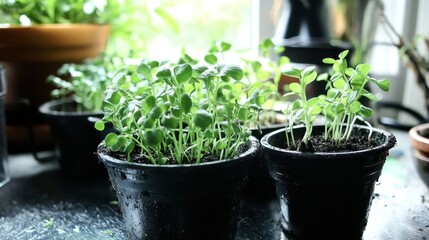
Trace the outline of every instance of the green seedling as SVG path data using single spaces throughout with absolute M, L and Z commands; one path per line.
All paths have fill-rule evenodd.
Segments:
M 113 72 L 117 65 L 123 63 L 122 59 L 111 56 L 104 56 L 92 60 L 88 60 L 82 64 L 65 64 L 58 70 L 58 76 L 52 75 L 48 77 L 48 81 L 57 87 L 51 92 L 52 98 L 64 98 L 71 97 L 77 104 L 77 112 L 87 111 L 94 112 L 101 111 L 101 108 L 104 97 L 104 92 L 108 84 L 109 85 L 114 73 Z
M 103 104 L 104 117 L 94 125 L 99 130 L 104 130 L 104 123 L 111 122 L 118 132 L 106 135 L 104 143 L 110 150 L 127 153 L 129 161 L 131 153 L 136 152 L 143 158 L 154 164 L 177 164 L 200 163 L 204 157 L 211 155 L 221 160 L 232 158 L 238 155 L 240 149 L 248 140 L 251 133 L 248 127 L 256 121 L 260 107 L 258 103 L 258 90 L 254 88 L 244 91 L 237 95 L 233 90 L 243 77 L 243 71 L 239 66 L 229 64 L 191 65 L 187 63 L 173 63 L 153 61 L 144 61 L 135 66 L 130 66 L 117 74 L 112 81 L 112 85 L 107 88 Z
M 372 83 L 384 91 L 388 91 L 389 87 L 389 81 L 385 79 L 379 80 L 373 78 L 369 76 L 370 68 L 369 64 L 360 64 L 355 68 L 349 67 L 346 58 L 348 51 L 344 51 L 340 54 L 338 59 L 327 58 L 323 59 L 324 63 L 332 65 L 332 75 L 325 74 L 318 75 L 314 67 L 309 67 L 303 70 L 297 69 L 292 69 L 285 72 L 286 75 L 292 76 L 300 79 L 300 83 L 291 83 L 290 88 L 291 92 L 285 95 L 295 95 L 300 97 L 288 106 L 286 113 L 289 116 L 288 127 L 292 126 L 294 122 L 299 122 L 305 124 L 306 130 L 302 142 L 307 144 L 311 137 L 313 124 L 317 116 L 321 114 L 324 118 L 325 124 L 325 139 L 331 139 L 334 144 L 340 144 L 346 141 L 350 138 L 353 128 L 357 120 L 362 121 L 371 128 L 370 122 L 365 121 L 375 113 L 372 109 L 363 105 L 360 101 L 361 97 L 365 97 L 372 101 L 377 100 L 376 96 L 365 89 L 365 87 L 368 83 Z M 310 99 L 306 98 L 306 87 L 315 80 L 326 82 L 327 94 L 318 96 Z M 286 137 L 289 147 L 296 145 L 291 131 L 286 131 Z M 367 139 L 370 141 L 371 131 Z

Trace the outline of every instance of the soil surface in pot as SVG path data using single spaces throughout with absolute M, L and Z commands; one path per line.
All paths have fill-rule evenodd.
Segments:
M 132 159 L 132 162 L 136 163 L 149 164 L 154 164 L 147 157 L 141 154 L 140 148 L 136 147 L 130 155 L 129 159 Z M 114 152 L 105 146 L 99 146 L 99 152 L 110 156 L 114 158 L 119 160 L 128 161 L 128 154 L 120 152 Z M 200 163 L 210 162 L 219 160 L 221 154 L 214 154 L 204 153 L 202 159 L 201 157 Z M 163 153 L 165 158 L 167 158 L 166 164 L 178 164 L 173 161 L 170 153 Z M 243 145 L 238 148 L 238 154 L 237 156 L 243 153 L 249 149 L 250 145 Z M 183 164 L 194 163 L 196 162 L 194 158 L 189 160 L 185 160 Z M 151 155 L 155 156 L 158 154 L 154 151 Z
M 286 141 L 282 141 L 280 145 L 275 147 L 277 147 L 295 151 L 308 152 L 323 152 L 327 153 L 334 152 L 342 152 L 359 151 L 364 150 L 371 149 L 379 145 L 380 140 L 378 139 L 371 138 L 371 141 L 368 141 L 368 134 L 366 131 L 362 131 L 358 130 L 353 132 L 349 139 L 338 144 L 333 143 L 330 138 L 326 139 L 325 140 L 324 135 L 315 135 L 311 137 L 307 144 L 302 141 L 302 138 L 298 139 L 295 146 L 288 147 Z

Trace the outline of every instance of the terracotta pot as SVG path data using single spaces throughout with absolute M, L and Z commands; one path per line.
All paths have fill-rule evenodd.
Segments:
M 0 63 L 5 67 L 8 94 L 5 100 L 6 106 L 8 140 L 11 151 L 25 151 L 33 149 L 31 141 L 43 140 L 35 144 L 44 148 L 49 144 L 47 138 L 37 136 L 48 136 L 43 118 L 39 114 L 37 109 L 41 104 L 50 100 L 50 91 L 54 88 L 47 83 L 47 76 L 53 74 L 65 63 L 79 63 L 85 59 L 97 56 L 105 49 L 110 29 L 109 25 L 83 24 L 47 24 L 27 27 L 14 26 L 6 27 L 0 27 Z M 30 139 L 27 127 L 31 127 L 34 132 L 34 139 Z M 24 122 L 23 118 L 31 119 L 30 123 Z
M 417 170 L 420 176 L 427 186 L 429 186 L 429 123 L 420 124 L 415 126 L 409 130 L 409 137 L 411 145 L 414 149 L 414 156 L 417 161 Z

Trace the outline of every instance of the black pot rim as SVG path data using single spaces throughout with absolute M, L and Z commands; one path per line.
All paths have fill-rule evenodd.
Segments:
M 261 147 L 268 149 L 275 152 L 292 154 L 295 155 L 310 155 L 315 157 L 322 156 L 329 156 L 333 158 L 341 158 L 347 156 L 351 154 L 358 155 L 365 155 L 371 152 L 378 152 L 385 151 L 393 147 L 396 142 L 395 138 L 392 133 L 386 131 L 381 129 L 376 128 L 372 128 L 372 132 L 377 132 L 387 137 L 383 144 L 380 145 L 373 148 L 369 148 L 364 150 L 357 151 L 337 152 L 325 152 L 305 153 L 297 151 L 289 150 L 276 147 L 270 144 L 268 141 L 272 136 L 279 134 L 284 134 L 286 128 L 281 129 L 277 130 L 265 135 L 261 140 Z M 355 125 L 354 128 L 357 128 L 369 130 L 371 129 L 367 126 L 359 125 Z M 292 127 L 295 129 L 303 128 L 306 126 L 300 125 Z M 320 127 L 324 127 L 324 125 L 316 125 L 312 128 Z
M 110 165 L 115 166 L 122 168 L 130 168 L 134 169 L 147 168 L 152 169 L 156 168 L 158 169 L 163 168 L 163 169 L 186 168 L 190 169 L 191 168 L 195 169 L 196 168 L 201 168 L 212 165 L 216 165 L 219 166 L 227 164 L 232 161 L 237 160 L 244 157 L 256 152 L 259 148 L 260 142 L 254 137 L 250 135 L 249 141 L 251 145 L 246 151 L 235 157 L 230 159 L 212 161 L 203 163 L 195 164 L 173 164 L 163 165 L 145 164 L 141 163 L 129 162 L 117 159 L 110 156 L 106 154 L 103 154 L 97 151 L 97 155 L 99 155 L 101 160 L 102 161 Z M 104 145 L 103 141 L 99 146 L 99 147 Z
M 54 110 L 52 109 L 56 107 L 62 105 L 74 103 L 74 100 L 70 98 L 66 98 L 64 99 L 51 100 L 43 104 L 39 107 L 39 112 L 46 116 L 62 116 L 73 117 L 94 116 L 98 116 L 102 117 L 103 115 L 102 111 L 98 112 L 86 111 L 81 112 L 69 111 L 60 111 Z

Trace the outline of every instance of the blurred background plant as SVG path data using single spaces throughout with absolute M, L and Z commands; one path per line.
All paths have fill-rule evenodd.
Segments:
M 62 23 L 97 23 L 102 24 L 111 22 L 121 14 L 121 4 L 117 1 L 95 0 L 48 0 L 44 1 L 24 0 L 0 0 L 0 22 L 12 24 L 25 25 L 43 24 Z
M 14 24 L 27 25 L 57 23 L 88 23 L 111 24 L 111 33 L 106 52 L 110 53 L 114 52 L 126 57 L 130 56 L 138 58 L 148 57 L 155 58 L 176 58 L 180 56 L 181 46 L 189 46 L 190 51 L 203 53 L 215 41 L 220 39 L 231 42 L 237 42 L 244 48 L 251 48 L 253 41 L 249 38 L 253 27 L 247 23 L 252 22 L 252 1 L 244 0 L 231 1 L 221 0 L 211 2 L 195 0 L 144 0 L 140 1 L 130 0 L 48 0 L 44 1 L 24 0 L 0 0 L 0 24 Z
M 124 65 L 124 60 L 120 57 L 108 55 L 104 55 L 88 60 L 81 64 L 64 64 L 58 71 L 58 76 L 52 75 L 48 77 L 48 81 L 57 87 L 51 92 L 52 98 L 62 98 L 60 99 L 70 98 L 77 103 L 77 112 L 82 112 L 86 111 L 93 112 L 97 112 L 101 111 L 101 107 L 104 96 L 104 92 L 107 86 L 111 84 L 111 80 L 115 72 L 119 67 Z

